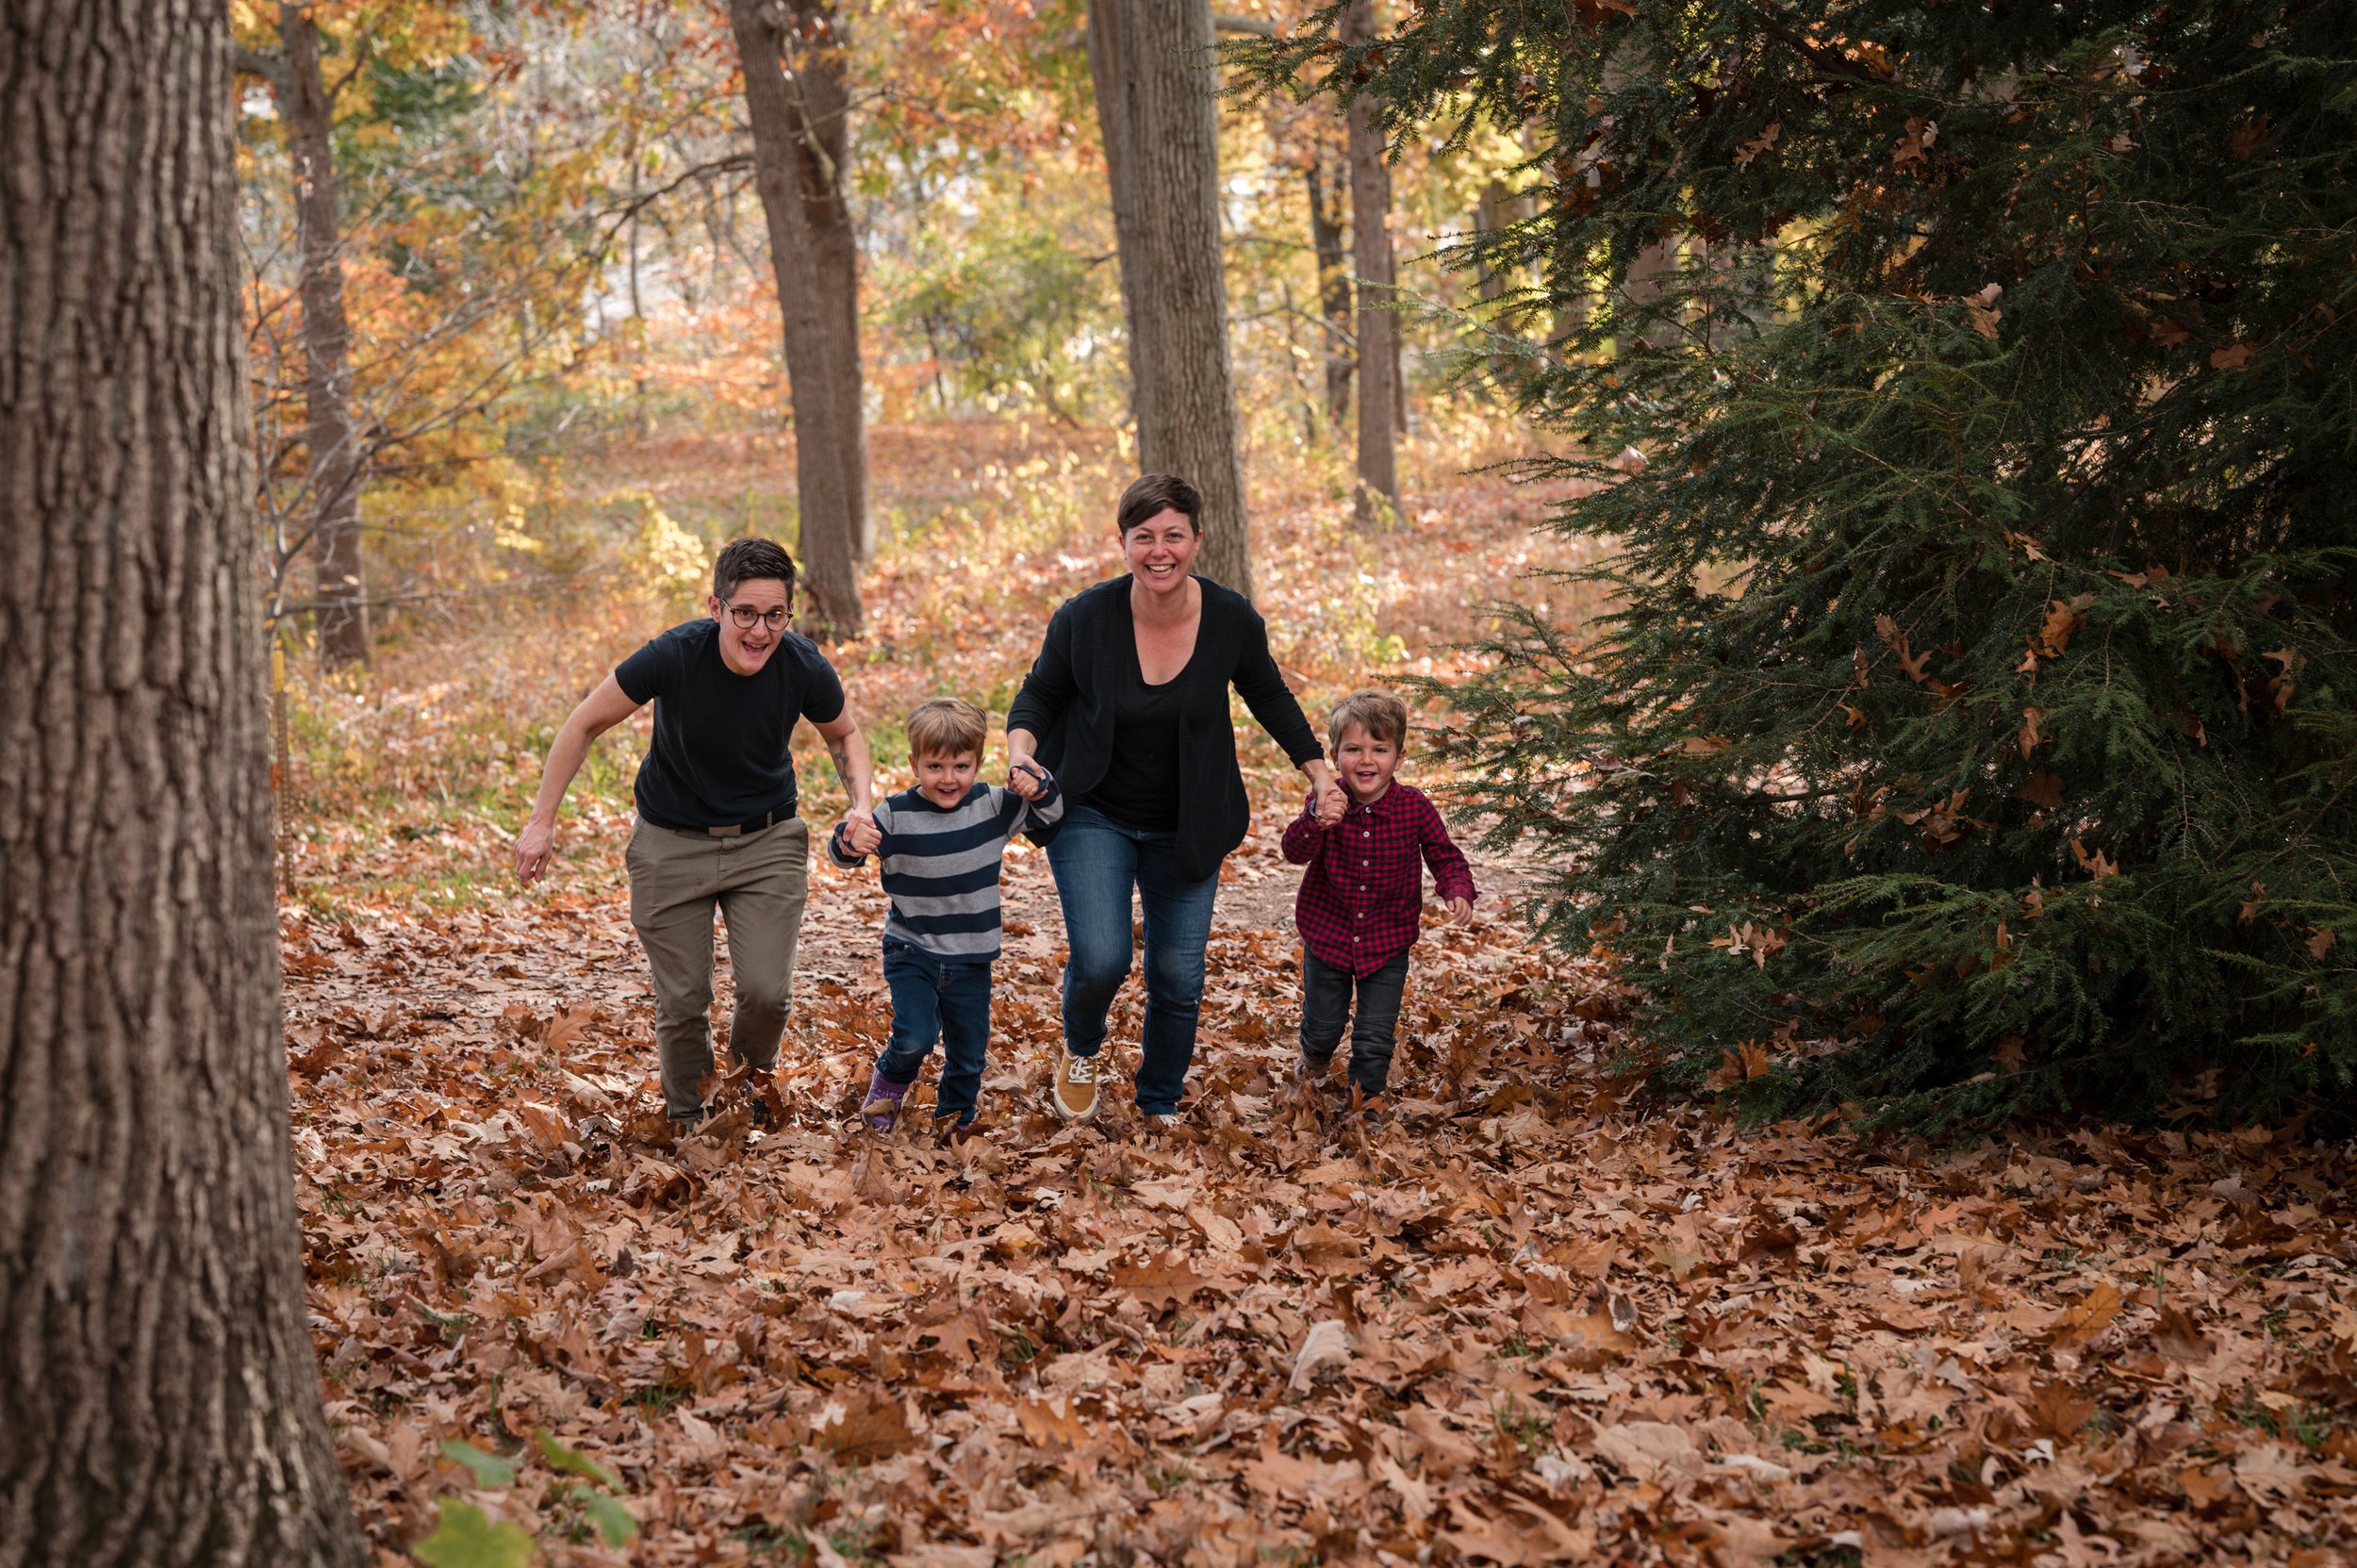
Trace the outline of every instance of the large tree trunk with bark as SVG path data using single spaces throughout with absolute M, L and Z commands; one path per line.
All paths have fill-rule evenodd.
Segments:
M 1373 99 L 1361 94 L 1346 109 L 1353 264 L 1357 274 L 1359 391 L 1357 514 L 1362 524 L 1397 517 L 1398 490 L 1394 425 L 1399 414 L 1398 320 L 1393 310 L 1393 258 L 1389 223 L 1390 184 L 1385 140 L 1376 123 Z M 1342 16 L 1340 38 L 1345 43 L 1366 42 L 1374 37 L 1373 0 L 1354 0 Z
M 280 5 L 281 71 L 279 99 L 288 124 L 298 225 L 301 307 L 305 364 L 307 484 L 312 518 L 320 658 L 330 668 L 365 661 L 369 655 L 370 627 L 359 517 L 360 465 L 352 412 L 340 229 L 333 160 L 331 104 L 320 61 L 319 36 L 310 6 L 288 3 Z
M 364 1559 L 322 1411 L 301 1275 L 272 897 L 264 677 L 234 223 L 231 53 L 226 8 L 202 0 L 14 0 L 0 11 L 0 487 L 10 548 L 0 589 L 0 1565 L 351 1565 Z
M 753 137 L 756 184 L 764 207 L 783 322 L 796 441 L 801 552 L 811 630 L 824 635 L 856 636 L 864 622 L 857 569 L 872 546 L 867 516 L 855 240 L 844 187 L 848 112 L 842 41 L 831 4 L 816 0 L 731 0 L 730 15 L 744 71 L 747 107 Z
M 1314 150 L 1306 170 L 1312 248 L 1318 276 L 1320 307 L 1324 330 L 1324 384 L 1329 428 L 1339 432 L 1347 417 L 1354 367 L 1353 303 L 1350 266 L 1340 207 L 1342 192 L 1328 187 L 1326 158 L 1322 150 Z
M 1141 470 L 1180 474 L 1204 496 L 1204 541 L 1197 564 L 1202 574 L 1249 595 L 1250 553 L 1221 251 L 1212 15 L 1206 0 L 1090 0 L 1087 40 L 1113 207 Z

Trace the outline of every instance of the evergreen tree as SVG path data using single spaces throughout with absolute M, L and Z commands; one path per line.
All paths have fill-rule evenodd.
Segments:
M 1546 924 L 1566 944 L 1609 943 L 1650 996 L 1640 1028 L 1672 1082 L 1739 1085 L 1761 1111 L 1863 1099 L 1929 1126 L 2032 1109 L 2152 1105 L 2212 1065 L 2243 1107 L 2347 1084 L 2357 1063 L 2357 8 L 2333 0 L 2266 4 L 1922 4 L 1894 0 L 1424 0 L 1390 35 L 1360 47 L 1335 41 L 1333 8 L 1290 41 L 1247 47 L 1265 81 L 1298 81 L 1313 54 L 1378 102 L 1393 137 L 1490 118 L 1519 129 L 1543 184 L 1535 217 L 1468 241 L 1457 260 L 1535 278 L 1494 323 L 1523 354 L 1510 389 L 1579 453 L 1536 466 L 1599 483 L 1553 524 L 1607 543 L 1607 616 L 1573 627 L 1524 607 L 1489 647 L 1495 672 L 1456 687 L 1446 751 L 1479 775 L 1468 797 L 1502 838 L 1525 835 L 1555 857 Z

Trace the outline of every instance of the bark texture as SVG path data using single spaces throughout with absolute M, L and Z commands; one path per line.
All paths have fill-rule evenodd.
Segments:
M 1250 554 L 1221 250 L 1212 14 L 1205 0 L 1090 0 L 1087 41 L 1113 206 L 1141 471 L 1175 473 L 1190 480 L 1204 496 L 1204 536 L 1197 570 L 1243 593 L 1251 593 Z
M 1317 269 L 1324 343 L 1324 388 L 1329 427 L 1339 433 L 1348 416 L 1354 364 L 1353 302 L 1349 260 L 1341 209 L 1342 191 L 1329 188 L 1326 157 L 1314 152 L 1305 171 L 1308 191 L 1313 253 Z
M 231 57 L 227 11 L 214 0 L 12 0 L 0 9 L 0 479 L 8 539 L 0 590 L 0 1565 L 353 1565 L 363 1554 L 324 1420 L 304 1303 L 280 1014 L 252 472 L 235 261 Z
M 1353 265 L 1357 276 L 1359 390 L 1358 418 L 1357 515 L 1362 524 L 1397 517 L 1398 489 L 1394 425 L 1400 411 L 1398 322 L 1393 310 L 1393 259 L 1389 223 L 1390 185 L 1385 139 L 1376 123 L 1373 98 L 1361 94 L 1346 109 Z M 1345 44 L 1369 41 L 1374 36 L 1373 0 L 1353 0 L 1341 18 L 1340 38 Z
M 855 636 L 864 623 L 857 568 L 873 548 L 867 508 L 862 375 L 858 330 L 856 237 L 844 191 L 849 101 L 835 7 L 822 0 L 730 0 L 730 16 L 744 72 L 746 103 L 753 138 L 756 182 L 766 220 L 791 388 L 808 630 L 822 635 Z
M 306 487 L 312 509 L 319 649 L 322 663 L 333 668 L 367 660 L 371 637 L 360 525 L 360 461 L 353 417 L 339 216 L 333 161 L 331 100 L 321 72 L 319 33 L 309 6 L 288 3 L 280 7 L 281 62 L 277 94 L 288 127 L 293 177 L 301 271 L 299 287 L 305 364 Z

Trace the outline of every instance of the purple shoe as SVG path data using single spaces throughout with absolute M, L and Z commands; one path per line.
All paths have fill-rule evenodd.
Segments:
M 888 1131 L 895 1124 L 898 1112 L 911 1085 L 906 1083 L 896 1083 L 878 1075 L 873 1076 L 867 1096 L 860 1111 L 868 1128 L 877 1132 Z

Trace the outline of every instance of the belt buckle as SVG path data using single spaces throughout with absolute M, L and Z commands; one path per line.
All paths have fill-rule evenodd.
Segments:
M 725 826 L 708 827 L 704 830 L 709 835 L 718 837 L 732 837 L 740 835 L 744 831 L 741 824 L 733 824 Z

